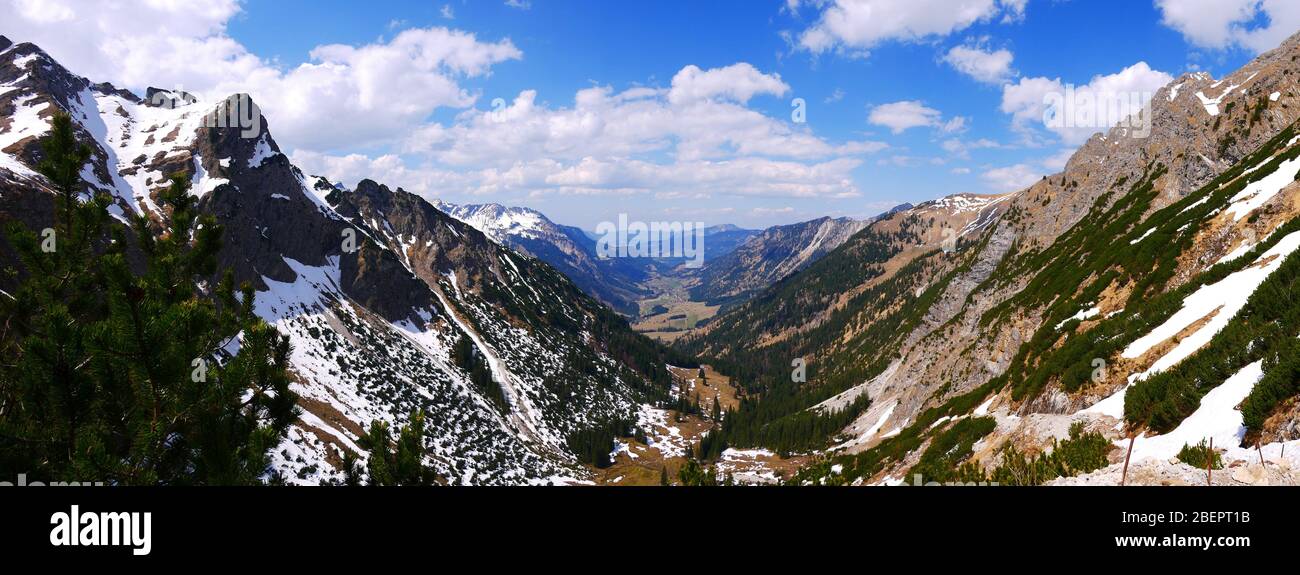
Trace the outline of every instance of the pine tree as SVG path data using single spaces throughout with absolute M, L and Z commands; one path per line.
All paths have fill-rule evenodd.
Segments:
M 45 156 L 38 166 L 38 171 L 50 181 L 57 193 L 57 212 L 61 214 L 65 232 L 70 238 L 73 228 L 73 213 L 78 205 L 77 197 L 81 189 L 81 171 L 93 153 L 88 145 L 77 142 L 71 117 L 65 113 L 58 113 L 52 118 L 51 133 L 41 144 Z
M 0 302 L 0 319 L 8 327 L 0 336 L 4 359 L 0 371 L 0 461 L 48 480 L 103 481 L 114 484 L 251 484 L 271 476 L 269 455 L 297 416 L 287 374 L 288 340 L 253 314 L 253 288 L 244 284 L 237 297 L 230 272 L 214 287 L 201 294 L 195 286 L 214 275 L 222 230 L 211 216 L 198 217 L 186 178 L 178 175 L 159 196 L 163 210 L 160 236 L 146 216 L 136 216 L 132 225 L 143 262 L 134 268 L 128 262 L 125 229 L 112 224 L 106 211 L 112 200 L 102 192 L 80 203 L 80 169 L 89 155 L 87 146 L 77 144 L 69 117 L 56 116 L 40 170 L 54 188 L 61 227 L 51 252 L 31 232 L 14 225 L 9 234 L 28 275 L 12 296 Z
M 666 463 L 665 466 L 661 468 L 661 471 L 659 484 L 662 486 L 670 486 Z
M 718 484 L 715 471 L 712 467 L 702 467 L 697 459 L 689 458 L 679 471 L 679 479 L 682 485 L 687 486 L 715 486 Z
M 361 467 L 356 454 L 349 450 L 344 452 L 343 461 L 344 478 L 341 485 L 348 486 L 359 486 L 363 484 Z
M 54 115 L 50 135 L 41 143 L 45 157 L 38 167 L 55 192 L 55 227 L 42 230 L 39 237 L 18 222 L 11 222 L 6 231 L 27 275 L 14 293 L 0 299 L 4 329 L 0 339 L 0 437 L 0 462 L 6 468 L 27 470 L 29 476 L 53 479 L 69 476 L 71 463 L 76 454 L 83 424 L 88 420 L 95 383 L 85 363 L 89 356 L 87 326 L 103 313 L 102 290 L 97 290 L 91 240 L 101 237 L 107 217 L 107 198 L 99 194 L 83 205 L 76 200 L 81 189 L 80 168 L 90 156 L 89 147 L 77 143 L 70 118 L 65 114 Z M 17 270 L 7 270 L 11 276 L 18 276 Z
M 399 430 L 397 438 L 393 439 L 388 423 L 380 420 L 372 421 L 369 431 L 361 439 L 361 446 L 369 451 L 367 466 L 370 486 L 412 486 L 433 485 L 436 481 L 436 473 L 424 463 L 424 415 L 422 411 L 415 411 L 410 414 L 410 422 Z

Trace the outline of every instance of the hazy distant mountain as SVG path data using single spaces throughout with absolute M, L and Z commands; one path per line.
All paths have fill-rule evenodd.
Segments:
M 435 201 L 435 207 L 479 230 L 497 242 L 505 244 L 548 263 L 563 273 L 584 291 L 618 311 L 628 315 L 637 315 L 637 301 L 651 294 L 638 284 L 647 277 L 646 263 L 622 258 L 600 258 L 597 254 L 595 241 L 578 228 L 556 224 L 540 212 L 528 208 L 503 206 L 499 204 L 459 205 Z
M 790 274 L 805 268 L 841 244 L 871 222 L 914 206 L 904 203 L 868 220 L 825 217 L 798 223 L 771 227 L 753 234 L 742 243 L 710 260 L 696 276 L 699 280 L 690 292 L 693 300 L 715 304 L 734 305 Z

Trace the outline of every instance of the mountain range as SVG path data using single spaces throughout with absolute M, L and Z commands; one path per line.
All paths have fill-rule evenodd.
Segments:
M 211 127 L 211 116 L 224 102 L 202 102 L 183 94 L 151 90 L 147 99 L 70 73 L 36 45 L 0 43 L 0 216 L 38 230 L 54 221 L 49 191 L 35 169 L 42 154 L 40 140 L 56 111 L 71 115 L 78 139 L 91 147 L 91 160 L 81 175 L 87 190 L 111 194 L 110 214 L 124 223 L 132 216 L 161 219 L 158 198 L 173 173 L 188 178 L 200 212 L 214 216 L 224 230 L 218 265 L 256 288 L 255 313 L 290 338 L 294 387 L 302 413 L 274 453 L 273 473 L 291 484 L 339 481 L 345 454 L 367 457 L 358 441 L 373 421 L 404 424 L 416 409 L 426 414 L 427 460 L 441 482 L 455 484 L 510 484 L 583 481 L 588 473 L 575 454 L 584 433 L 637 419 L 639 411 L 668 397 L 672 379 L 665 366 L 671 353 L 630 330 L 626 321 L 584 293 L 551 266 L 501 245 L 420 197 L 367 180 L 350 190 L 300 172 L 278 148 L 265 117 L 251 139 L 238 127 Z M 3 268 L 19 266 L 12 245 L 0 243 Z M 0 289 L 11 289 L 21 276 L 5 276 Z
M 1158 91 L 1135 121 L 1092 136 L 1058 172 L 1020 191 L 999 195 L 960 194 L 897 208 L 868 221 L 826 218 L 763 230 L 712 227 L 702 268 L 671 259 L 601 258 L 592 235 L 525 208 L 448 204 L 366 179 L 350 187 L 299 171 L 272 138 L 273 117 L 242 127 L 213 126 L 214 112 L 250 101 L 243 95 L 207 102 L 181 92 L 150 89 L 145 97 L 79 76 L 39 49 L 0 38 L 0 219 L 40 231 L 56 221 L 49 182 L 38 173 L 53 114 L 67 113 L 92 156 L 80 173 L 85 193 L 109 194 L 109 214 L 123 225 L 142 216 L 161 234 L 160 194 L 174 173 L 186 178 L 199 210 L 223 226 L 219 266 L 255 288 L 255 313 L 291 340 L 289 361 L 301 412 L 275 450 L 268 478 L 310 485 L 342 480 L 344 459 L 368 457 L 364 430 L 377 420 L 397 426 L 424 412 L 427 463 L 445 484 L 786 482 L 824 485 L 946 481 L 1036 484 L 1190 483 L 1205 480 L 1194 458 L 1211 443 L 1229 471 L 1213 477 L 1224 484 L 1300 483 L 1300 378 L 1300 257 L 1300 37 L 1293 37 L 1223 79 L 1191 72 Z M 662 316 L 663 323 L 701 314 L 668 345 L 634 331 L 627 318 Z M 25 277 L 14 246 L 0 237 L 0 290 L 12 290 Z M 133 239 L 126 252 L 137 265 L 143 248 Z
M 844 429 L 822 435 L 835 446 L 795 480 L 804 483 L 898 483 L 921 473 L 928 480 L 997 478 L 1003 482 L 1174 483 L 1206 478 L 1180 458 L 1211 438 L 1223 457 L 1245 470 L 1218 478 L 1229 483 L 1297 482 L 1287 470 L 1297 435 L 1294 341 L 1300 330 L 1293 301 L 1300 191 L 1296 129 L 1300 38 L 1294 37 L 1223 79 L 1188 73 L 1157 92 L 1134 123 L 1092 136 L 1069 160 L 1064 170 L 1014 194 L 991 199 L 952 197 L 895 214 L 867 227 L 839 248 L 678 342 L 680 350 L 708 358 L 749 385 L 754 395 L 783 394 L 787 407 L 760 419 L 765 427 L 812 412 L 855 411 Z M 1091 449 L 1085 463 L 1057 460 L 1058 444 Z M 929 216 L 937 208 L 966 213 L 967 221 L 947 225 Z M 791 385 L 791 363 L 806 362 L 808 383 Z M 1281 467 L 1258 465 L 1270 457 Z M 1132 126 L 1149 125 L 1149 136 Z
M 598 235 L 576 227 L 557 224 L 537 210 L 493 204 L 472 204 L 460 205 L 434 200 L 435 207 L 479 230 L 495 241 L 542 260 L 561 271 L 587 293 L 625 315 L 635 318 L 642 315 L 641 301 L 661 295 L 652 283 L 663 278 L 675 279 L 694 285 L 689 291 L 691 300 L 710 303 L 737 302 L 791 273 L 805 267 L 846 240 L 869 222 L 847 218 L 823 218 L 760 230 L 751 230 L 728 224 L 705 227 L 703 265 L 698 268 L 685 265 L 687 257 L 601 257 L 598 253 Z M 912 207 L 905 204 L 892 211 Z

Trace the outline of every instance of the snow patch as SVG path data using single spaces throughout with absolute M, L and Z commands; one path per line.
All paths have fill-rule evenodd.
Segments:
M 1144 433 L 1134 441 L 1132 460 L 1139 461 L 1146 458 L 1168 459 L 1175 458 L 1184 445 L 1194 445 L 1212 438 L 1216 448 L 1236 447 L 1241 443 L 1246 431 L 1242 414 L 1237 408 L 1247 397 L 1264 374 L 1261 361 L 1257 361 L 1239 371 L 1203 397 L 1197 410 L 1187 417 L 1178 427 L 1166 434 L 1147 437 Z M 1115 443 L 1126 449 L 1126 441 L 1121 439 Z
M 1300 158 L 1283 161 L 1273 173 L 1247 185 L 1244 189 L 1229 200 L 1230 204 L 1225 210 L 1234 215 L 1234 221 L 1238 221 L 1248 214 L 1266 203 L 1286 186 L 1296 180 L 1296 176 L 1300 171 Z
M 254 169 L 260 168 L 266 160 L 280 154 L 273 150 L 267 141 L 267 136 L 264 132 L 260 137 L 255 147 L 253 155 L 248 159 L 248 167 Z
M 1099 308 L 1094 306 L 1081 311 L 1057 324 L 1054 329 L 1059 330 L 1070 321 L 1077 320 L 1083 321 L 1098 316 L 1101 312 Z

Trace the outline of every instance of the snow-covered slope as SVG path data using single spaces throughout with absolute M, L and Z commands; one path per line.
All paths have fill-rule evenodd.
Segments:
M 206 119 L 224 103 L 153 90 L 145 99 L 105 84 L 96 85 L 68 71 L 34 45 L 4 43 L 0 57 L 0 218 L 38 226 L 50 219 L 51 196 L 33 167 L 55 110 L 70 113 L 81 140 L 92 145 L 93 157 L 82 173 L 87 189 L 111 193 L 119 220 L 135 213 L 158 219 L 157 193 L 176 172 L 189 177 L 201 211 L 214 215 L 223 227 L 220 265 L 256 287 L 256 312 L 292 340 L 291 362 L 302 414 L 276 453 L 274 468 L 287 482 L 313 484 L 339 478 L 344 453 L 366 457 L 357 440 L 373 420 L 402 424 L 415 409 L 426 413 L 427 460 L 443 482 L 461 484 L 515 484 L 583 480 L 587 475 L 567 442 L 576 432 L 634 419 L 641 406 L 663 399 L 670 380 L 655 344 L 630 332 L 626 323 L 543 262 L 494 243 L 480 231 L 446 215 L 418 197 L 365 180 L 352 192 L 300 172 L 279 149 L 264 117 L 251 126 L 222 127 Z M 467 340 L 475 358 L 490 367 L 491 383 L 475 383 L 452 349 Z M 11 250 L 0 242 L 0 265 L 14 263 Z M 493 400 L 498 386 L 505 403 Z

